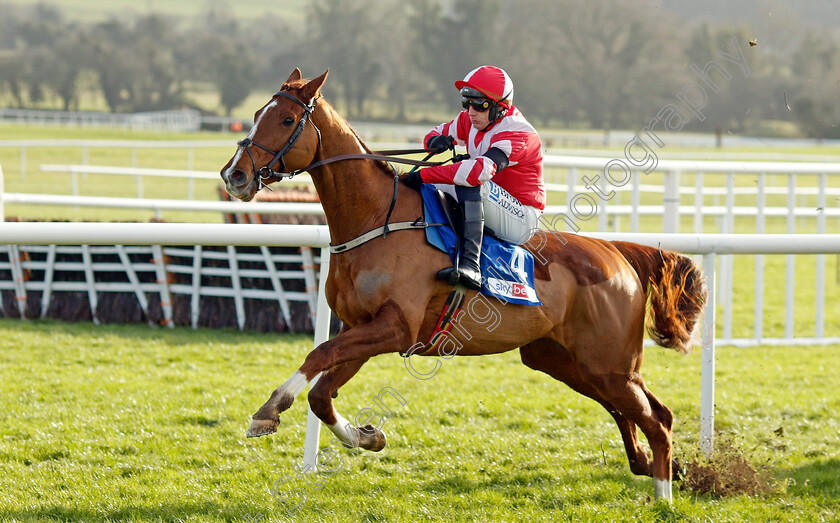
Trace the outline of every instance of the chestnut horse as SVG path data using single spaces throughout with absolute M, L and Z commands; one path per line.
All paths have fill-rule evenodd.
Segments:
M 519 348 L 522 362 L 534 370 L 542 371 L 601 404 L 613 416 L 621 432 L 632 473 L 654 477 L 655 497 L 671 500 L 672 460 L 672 412 L 649 391 L 641 376 L 646 312 L 650 301 L 648 330 L 657 344 L 687 353 L 706 294 L 701 272 L 688 256 L 625 242 L 609 242 L 577 235 L 540 232 L 525 247 L 535 254 L 535 284 L 542 306 L 529 306 L 498 302 L 499 320 L 490 333 L 486 319 L 467 314 L 476 292 L 467 291 L 465 308 L 452 335 L 460 355 L 496 354 Z M 335 410 L 332 399 L 373 355 L 408 351 L 417 342 L 429 339 L 452 287 L 435 279 L 436 271 L 451 264 L 448 255 L 427 244 L 423 230 L 393 231 L 331 257 L 326 289 L 329 306 L 344 324 L 339 334 L 311 351 L 297 371 L 275 390 L 253 417 L 247 436 L 260 436 L 276 432 L 280 415 L 319 373 L 324 373 L 308 393 L 310 408 L 343 443 L 376 451 L 385 447 L 385 435 L 374 426 L 354 427 Z M 328 72 L 307 82 L 296 68 L 277 94 L 255 114 L 255 124 L 221 172 L 229 194 L 249 202 L 261 186 L 283 178 L 282 170 L 308 169 L 324 209 L 333 244 L 345 243 L 385 224 L 388 216 L 393 222 L 410 222 L 422 215 L 421 194 L 401 184 L 390 216 L 395 188 L 395 170 L 382 160 L 358 159 L 322 164 L 331 157 L 371 152 L 341 116 L 319 96 Z M 637 435 L 637 426 L 645 435 L 652 451 L 652 460 Z

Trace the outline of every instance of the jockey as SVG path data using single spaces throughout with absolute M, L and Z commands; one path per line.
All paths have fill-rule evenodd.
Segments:
M 475 69 L 454 85 L 461 93 L 463 109 L 455 119 L 432 129 L 423 140 L 428 150 L 440 153 L 457 145 L 466 146 L 470 159 L 454 164 L 424 168 L 401 178 L 408 185 L 418 189 L 424 183 L 434 183 L 437 188 L 454 196 L 464 209 L 463 248 L 456 272 L 455 266 L 438 271 L 437 278 L 453 285 L 460 283 L 474 291 L 481 288 L 480 251 L 485 223 L 495 237 L 518 244 L 526 243 L 538 229 L 538 220 L 545 206 L 546 194 L 543 178 L 543 163 L 541 141 L 535 129 L 512 103 L 514 90 L 512 82 L 505 71 L 497 67 L 484 65 Z

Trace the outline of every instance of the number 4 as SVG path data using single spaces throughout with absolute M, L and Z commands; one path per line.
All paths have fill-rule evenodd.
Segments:
M 510 267 L 515 276 L 519 279 L 521 284 L 527 284 L 528 282 L 525 266 L 525 252 L 521 249 L 518 248 L 514 250 L 511 260 Z

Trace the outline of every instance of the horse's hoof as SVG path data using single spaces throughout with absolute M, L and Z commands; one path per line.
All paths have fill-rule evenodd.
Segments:
M 275 433 L 279 422 L 270 420 L 261 420 L 253 419 L 246 434 L 247 437 L 258 437 Z
M 386 437 L 384 432 L 370 425 L 366 425 L 363 427 L 359 427 L 359 447 L 376 452 L 380 451 L 386 446 L 387 442 Z

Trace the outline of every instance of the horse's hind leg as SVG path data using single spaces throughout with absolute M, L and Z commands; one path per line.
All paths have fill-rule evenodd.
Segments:
M 598 402 L 612 415 L 620 431 L 625 448 L 631 472 L 637 475 L 652 476 L 652 462 L 645 447 L 639 441 L 635 424 L 604 399 L 595 387 L 583 380 L 577 365 L 565 349 L 552 340 L 542 339 L 521 348 L 520 355 L 524 364 L 533 369 L 543 372 L 564 383 L 577 392 Z
M 348 448 L 362 448 L 374 451 L 382 450 L 386 445 L 386 440 L 384 432 L 378 428 L 371 425 L 356 427 L 343 417 L 335 410 L 332 400 L 337 394 L 338 389 L 354 376 L 367 360 L 363 359 L 347 362 L 339 365 L 324 373 L 310 390 L 308 398 L 311 409 L 328 427 L 333 434 Z
M 633 372 L 629 374 L 612 373 L 583 375 L 584 379 L 594 385 L 605 399 L 624 416 L 636 424 L 646 436 L 653 452 L 653 460 L 652 475 L 654 479 L 654 494 L 657 499 L 671 500 L 672 462 L 672 430 L 673 416 L 670 410 L 655 397 L 646 387 L 639 372 Z

